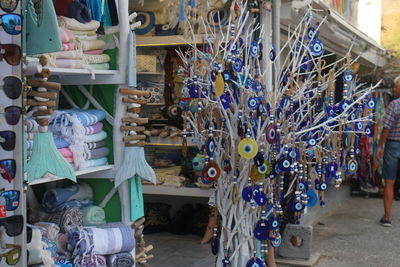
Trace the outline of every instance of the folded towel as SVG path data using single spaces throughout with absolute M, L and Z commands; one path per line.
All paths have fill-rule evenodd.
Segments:
M 28 264 L 32 265 L 35 264 L 40 264 L 44 263 L 45 266 L 52 266 L 54 263 L 51 257 L 51 252 L 46 250 L 44 247 L 44 243 L 42 239 L 42 231 L 40 227 L 32 226 L 29 227 L 32 228 L 31 240 L 28 244 L 27 242 L 26 248 L 29 253 L 28 260 Z
M 26 132 L 26 136 L 27 140 L 33 140 L 34 134 L 36 133 L 30 132 Z
M 105 45 L 105 42 L 102 40 L 84 40 L 78 39 L 77 41 L 76 39 L 75 45 L 76 49 L 80 49 L 84 51 L 100 49 L 104 49 Z
M 73 165 L 74 161 L 73 157 L 63 157 L 72 165 Z
M 90 22 L 86 23 L 81 23 L 79 22 L 75 19 L 62 16 L 59 16 L 58 19 L 59 25 L 70 30 L 77 31 L 87 31 L 96 30 L 99 28 L 100 24 L 98 21 L 92 20 Z
M 93 64 L 106 63 L 110 62 L 110 58 L 109 55 L 105 54 L 97 55 L 84 54 L 83 57 L 84 62 L 88 64 Z
M 90 68 L 93 70 L 109 70 L 110 68 L 110 67 L 109 63 L 100 63 L 96 64 L 87 64 L 89 65 L 89 69 Z
M 106 142 L 104 141 L 99 141 L 97 142 L 93 142 L 85 143 L 87 147 L 87 149 L 94 149 L 102 147 L 105 147 L 106 146 Z
M 83 51 L 81 50 L 73 50 L 69 51 L 62 51 L 53 53 L 57 60 L 58 59 L 83 59 Z
M 62 255 L 67 255 L 68 252 L 67 251 L 68 238 L 66 234 L 62 233 L 60 233 L 57 235 L 56 242 L 57 248 L 57 252 Z
M 60 68 L 65 68 L 80 69 L 84 69 L 89 67 L 84 63 L 85 62 L 81 59 L 56 59 L 55 62 L 55 67 Z
M 57 138 L 54 138 L 54 142 L 57 148 L 58 149 L 65 148 L 69 147 L 70 144 L 63 138 L 59 137 L 55 137 Z
M 59 226 L 53 223 L 45 222 L 37 222 L 39 223 L 35 223 L 35 225 L 43 228 L 46 229 L 47 237 L 49 240 L 53 240 L 53 241 L 57 240 L 60 229 Z
M 83 222 L 83 215 L 82 211 L 78 208 L 69 208 L 60 212 L 51 214 L 48 220 L 48 221 L 56 224 L 60 226 L 60 231 L 61 233 L 65 233 L 77 227 L 81 227 Z
M 29 132 L 38 132 L 38 126 L 39 126 L 37 122 L 32 118 L 27 118 L 26 121 L 26 131 Z
M 91 135 L 86 135 L 83 137 L 83 141 L 86 143 L 102 141 L 102 140 L 106 139 L 107 135 L 108 134 L 104 131 L 101 131 L 101 132 Z
M 32 150 L 33 146 L 33 140 L 26 140 L 27 150 Z
M 134 266 L 135 261 L 131 253 L 123 252 L 121 253 L 119 253 L 107 256 L 107 266 L 110 267 L 130 267 Z
M 75 30 L 71 30 L 72 34 L 74 35 L 75 39 L 82 39 L 82 37 L 89 36 L 95 36 L 96 38 L 92 40 L 97 40 L 96 30 L 82 31 Z
M 90 160 L 86 160 L 83 164 L 83 169 L 85 169 L 98 166 L 102 166 L 107 164 L 107 158 L 105 157 L 103 158 L 96 159 Z
M 86 226 L 94 226 L 107 223 L 106 222 L 105 219 L 105 214 L 104 210 L 100 207 L 96 206 L 90 206 L 82 209 L 83 215 L 84 213 L 83 221 L 83 225 Z
M 97 49 L 93 50 L 90 50 L 84 51 L 84 54 L 86 54 L 99 55 L 104 53 L 104 49 Z
M 74 37 L 70 30 L 69 30 L 66 28 L 60 27 L 59 30 L 60 36 L 62 43 L 68 43 L 74 41 Z
M 54 112 L 50 121 L 50 125 L 57 124 L 57 125 L 68 126 L 72 125 L 74 122 L 72 116 L 76 116 L 79 121 L 82 125 L 84 127 L 97 123 L 105 118 L 105 111 L 96 109 L 90 109 L 86 110 L 80 109 L 68 109 L 64 110 L 58 110 Z M 61 127 L 56 127 L 56 130 L 60 128 Z M 82 133 L 84 136 L 84 128 Z
M 70 41 L 72 42 L 62 43 L 62 49 L 63 51 L 67 51 L 74 50 L 75 48 L 75 43 L 74 41 Z
M 101 122 L 97 122 L 97 123 L 85 127 L 85 135 L 89 135 L 98 133 L 102 131 L 103 127 L 103 123 Z
M 73 266 L 78 267 L 107 267 L 107 261 L 105 256 L 95 254 L 95 255 L 84 257 L 79 257 L 75 260 L 74 261 L 76 265 Z
M 53 212 L 58 211 L 62 209 L 63 205 L 69 201 L 74 200 L 93 200 L 93 193 L 92 189 L 88 184 L 84 183 L 78 183 L 65 188 L 57 188 L 51 189 L 45 192 L 43 196 L 42 203 L 43 208 L 48 212 Z
M 70 157 L 72 158 L 73 156 L 72 151 L 68 148 L 60 148 L 62 149 L 58 149 L 58 150 L 63 157 L 65 158 Z
M 99 148 L 90 150 L 84 155 L 86 161 L 87 160 L 93 160 L 101 158 L 107 157 L 110 151 L 109 150 L 107 147 L 103 147 Z

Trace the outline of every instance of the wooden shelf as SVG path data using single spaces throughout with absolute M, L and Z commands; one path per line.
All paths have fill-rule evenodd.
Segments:
M 211 196 L 212 192 L 212 190 L 207 188 L 200 188 L 180 187 L 168 186 L 158 185 L 160 186 L 154 185 L 143 185 L 143 194 L 164 195 L 184 196 L 193 197 L 202 197 L 207 198 Z
M 170 36 L 137 36 L 137 42 L 136 46 L 140 47 L 157 46 L 174 46 L 185 45 L 194 44 L 192 43 L 200 44 L 204 43 L 204 36 L 202 35 L 195 35 L 195 36 L 194 40 L 189 40 L 182 35 L 172 35 Z
M 113 169 L 115 165 L 102 165 L 104 166 L 99 166 L 77 171 L 75 173 L 76 177 L 79 178 L 82 176 L 86 175 L 100 172 Z M 62 180 L 67 178 L 51 175 L 47 175 L 44 177 L 36 180 L 27 184 L 31 185 L 34 185 L 51 182 Z M 98 179 L 102 178 L 109 179 L 108 177 L 99 177 L 101 178 L 96 178 Z
M 163 75 L 163 73 L 155 72 L 137 72 L 137 75 L 152 75 L 156 76 L 159 75 Z
M 182 145 L 183 137 L 179 136 L 171 137 L 165 137 L 151 136 L 148 143 L 146 143 L 146 146 L 155 146 L 174 147 L 182 147 Z M 195 140 L 191 140 L 193 139 L 190 137 L 187 138 L 187 143 L 188 147 L 196 147 Z

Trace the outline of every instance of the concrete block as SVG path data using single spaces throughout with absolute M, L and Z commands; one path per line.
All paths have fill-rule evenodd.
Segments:
M 312 230 L 313 232 L 312 226 L 306 225 L 287 224 L 282 236 L 282 243 L 278 250 L 278 255 L 282 257 L 288 258 L 307 259 L 311 258 L 312 234 Z

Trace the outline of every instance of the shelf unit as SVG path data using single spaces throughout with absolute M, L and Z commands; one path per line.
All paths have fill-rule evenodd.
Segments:
M 190 197 L 197 197 L 206 198 L 210 197 L 213 191 L 212 189 L 206 188 L 201 188 L 179 187 L 172 186 L 154 185 L 143 185 L 142 187 L 143 189 L 143 193 L 145 194 L 162 195 L 185 196 Z
M 194 40 L 189 40 L 182 35 L 159 36 L 145 36 L 141 35 L 143 36 L 137 36 L 137 47 L 161 46 L 177 46 L 193 44 L 194 43 L 199 44 L 203 44 L 204 42 L 204 35 L 195 35 L 195 36 Z
M 53 77 L 57 78 L 57 81 L 64 85 L 74 85 L 105 84 L 118 84 L 124 81 L 125 79 L 122 73 L 118 70 L 97 70 L 79 69 L 57 68 L 50 68 Z

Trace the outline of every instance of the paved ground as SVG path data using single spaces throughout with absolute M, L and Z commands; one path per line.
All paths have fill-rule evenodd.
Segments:
M 321 224 L 314 225 L 314 249 L 322 255 L 321 259 L 316 266 L 321 267 L 342 266 L 340 267 L 368 266 L 381 267 L 400 266 L 400 201 L 394 202 L 393 210 L 392 227 L 388 228 L 382 227 L 377 223 L 383 213 L 382 199 L 370 198 L 372 199 L 356 198 L 349 198 L 343 206 L 330 216 L 321 220 Z
M 319 252 L 322 256 L 316 266 L 321 267 L 400 267 L 400 201 L 394 203 L 393 211 L 392 228 L 384 228 L 377 223 L 382 214 L 382 199 L 376 199 L 352 198 L 348 196 L 345 200 L 345 204 L 331 215 L 320 220 L 319 224 L 314 225 L 314 251 Z M 178 236 L 164 233 L 155 235 L 146 235 L 145 238 L 148 244 L 152 244 L 156 247 L 153 252 L 156 257 L 149 262 L 150 267 L 177 267 L 181 266 L 198 267 L 213 267 L 214 258 L 211 256 L 209 244 L 203 246 L 198 243 L 199 237 L 193 236 Z

